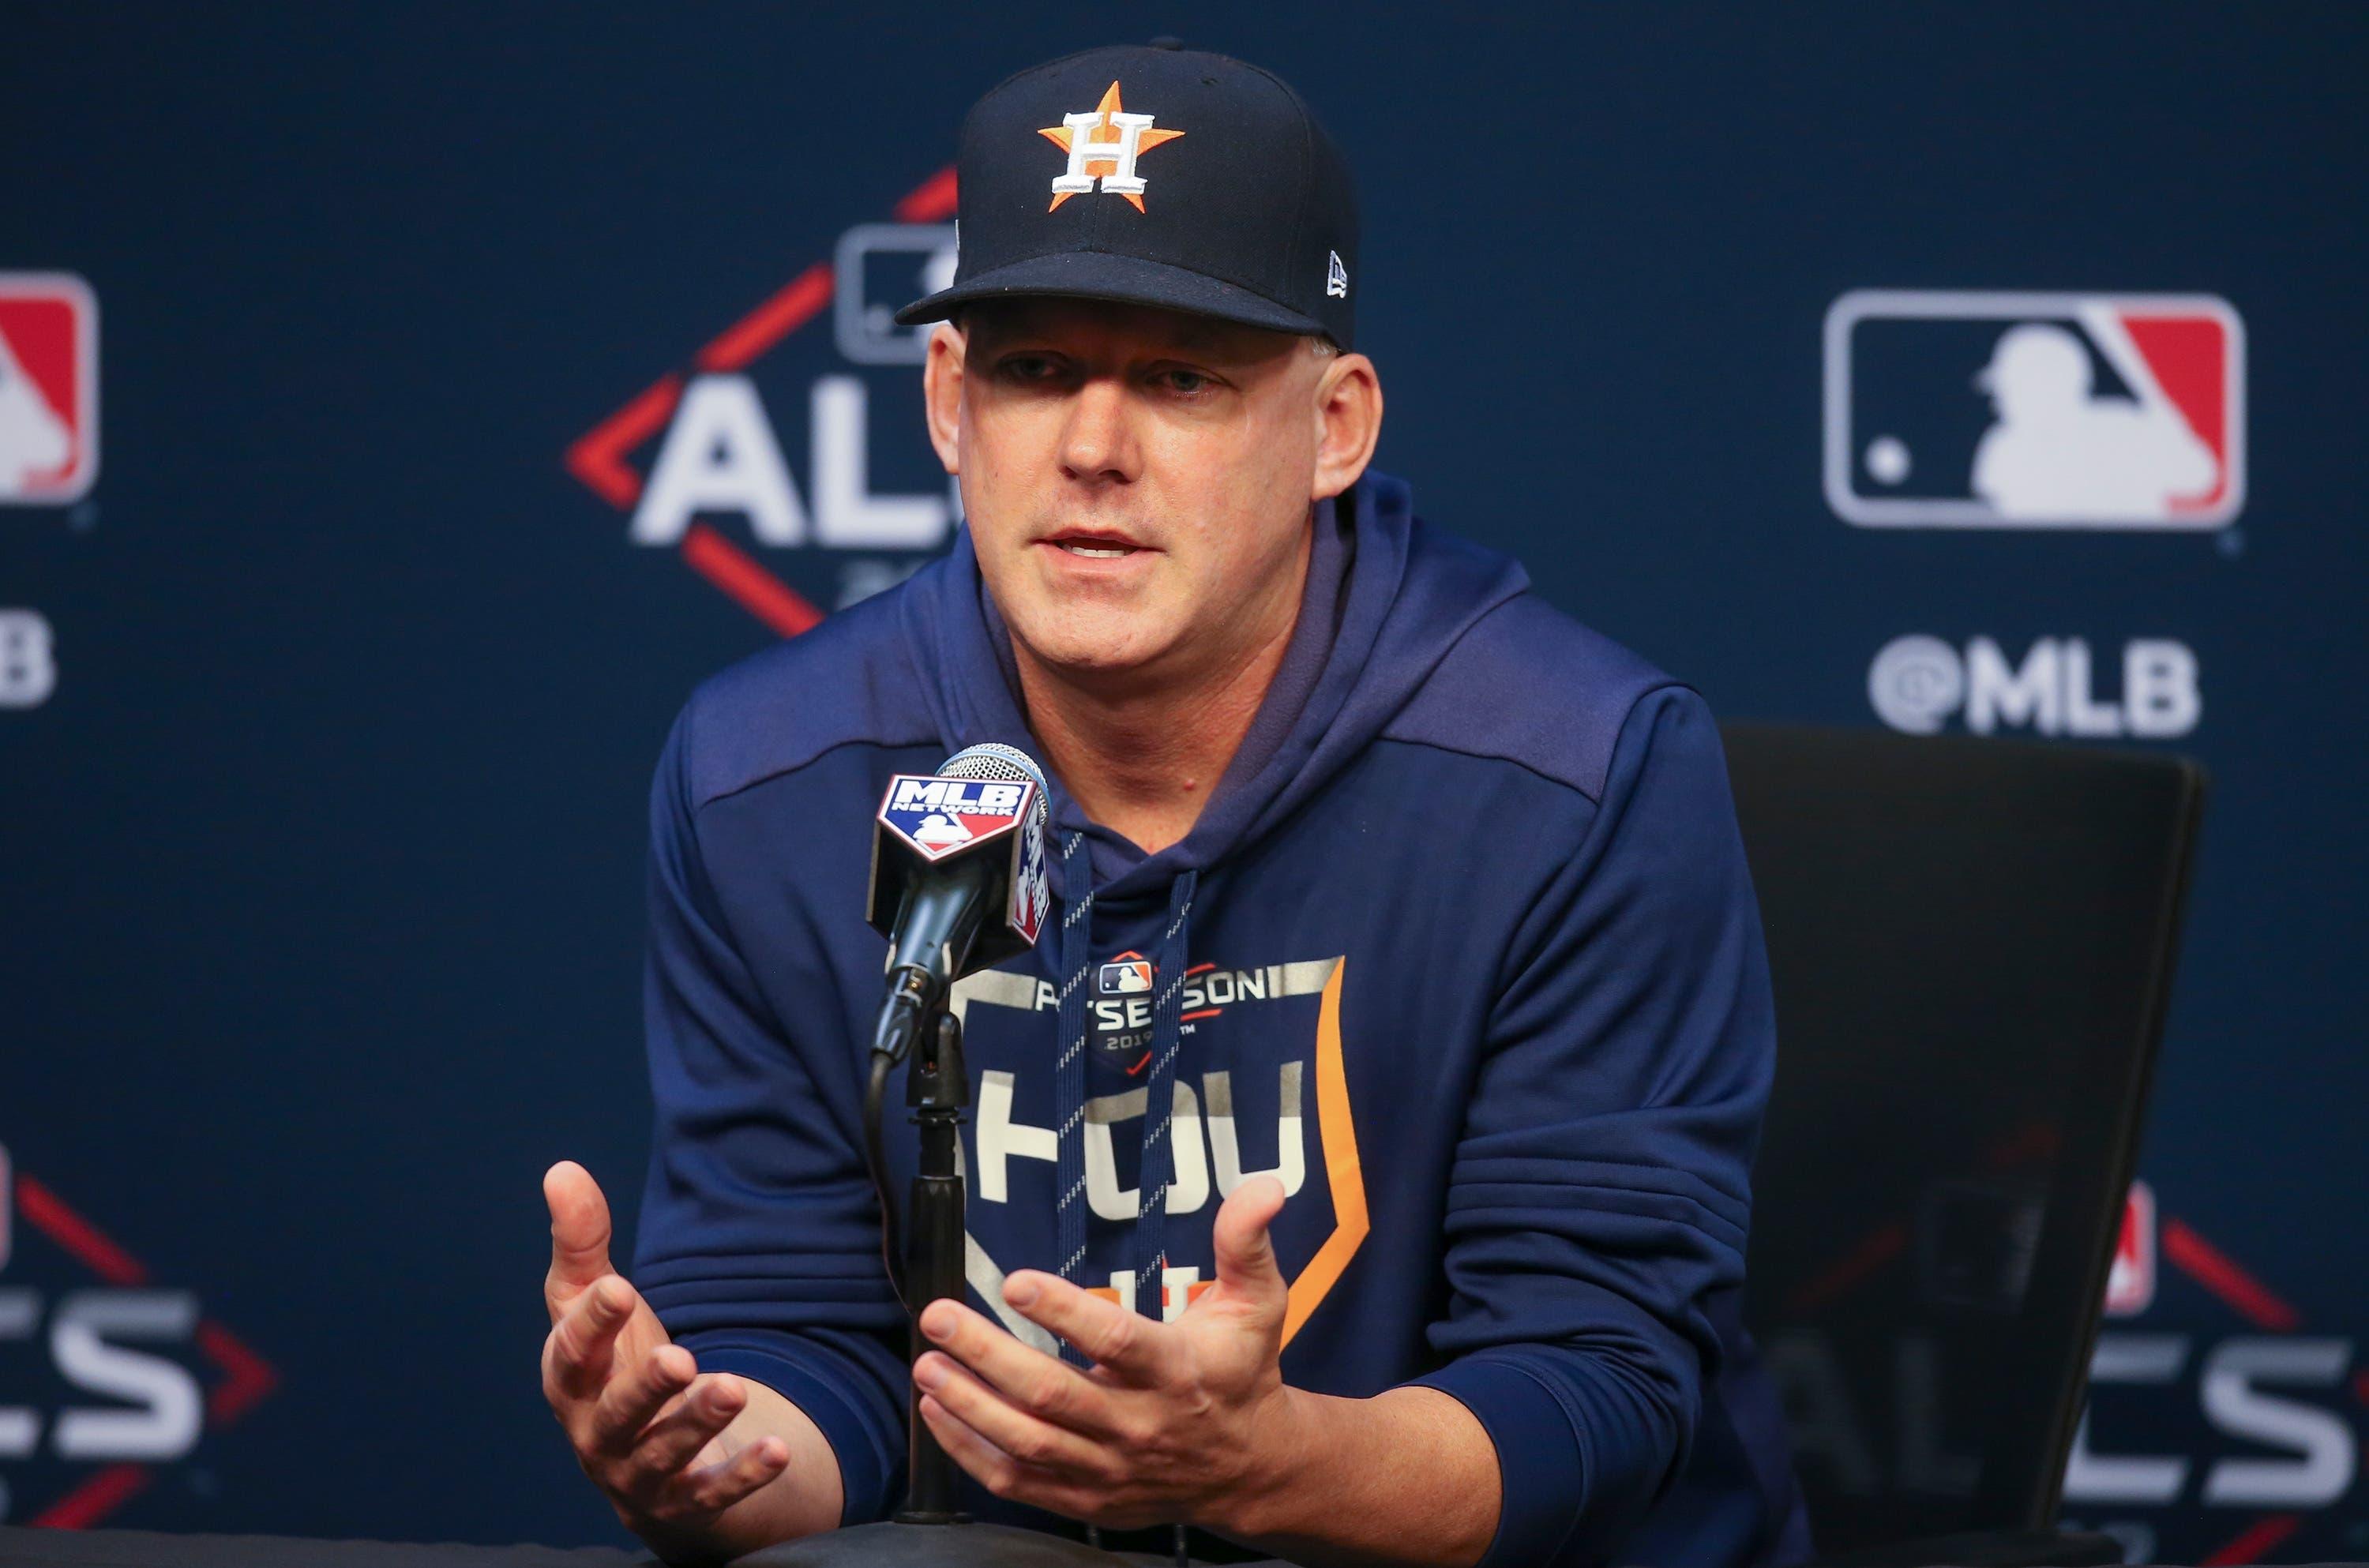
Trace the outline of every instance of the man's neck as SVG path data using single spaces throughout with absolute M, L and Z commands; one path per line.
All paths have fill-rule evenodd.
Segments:
M 1169 681 L 1135 679 L 1114 681 L 1081 679 L 1042 662 L 1015 636 L 1012 643 L 1029 723 L 1052 769 L 1093 820 L 1123 834 L 1150 854 L 1179 841 L 1189 832 L 1244 738 L 1285 658 L 1305 592 L 1310 549 L 1304 541 L 1285 603 L 1289 611 L 1224 658 Z

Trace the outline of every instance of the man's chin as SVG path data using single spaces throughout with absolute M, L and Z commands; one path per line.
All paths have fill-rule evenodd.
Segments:
M 1054 671 L 1074 679 L 1102 681 L 1121 680 L 1153 664 L 1166 649 L 1169 639 L 1150 634 L 1141 615 L 1096 611 L 1084 613 L 1055 614 L 1043 619 L 1011 620 L 1014 634 L 1036 661 Z

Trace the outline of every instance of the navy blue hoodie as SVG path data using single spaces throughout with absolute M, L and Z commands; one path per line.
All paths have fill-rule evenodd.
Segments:
M 1373 474 L 1317 511 L 1309 586 L 1283 665 L 1242 748 L 1187 838 L 1149 857 L 1051 791 L 1059 906 L 1037 949 L 958 988 L 975 1104 L 965 1139 L 972 1303 L 1042 1348 L 1052 1342 L 1001 1300 L 1008 1271 L 1047 1268 L 1173 1317 L 1212 1275 L 1210 1227 L 1219 1201 L 1249 1174 L 1276 1173 L 1290 1195 L 1272 1233 L 1291 1291 L 1281 1370 L 1293 1386 L 1353 1398 L 1419 1382 L 1464 1402 L 1494 1441 L 1504 1480 L 1501 1521 L 1486 1563 L 1760 1564 L 1797 1560 L 1808 1544 L 1772 1394 L 1738 1319 L 1752 1157 L 1774 1060 L 1763 944 L 1711 717 L 1696 693 L 1538 601 L 1517 564 L 1417 521 L 1404 485 Z M 872 809 L 893 772 L 928 772 L 953 750 L 993 740 L 1034 750 L 1003 633 L 965 532 L 948 559 L 703 685 L 676 723 L 655 783 L 647 1034 L 658 1118 L 634 1277 L 699 1364 L 772 1386 L 818 1423 L 840 1461 L 848 1523 L 884 1517 L 901 1498 L 906 1388 L 902 1316 L 882 1269 L 879 1213 L 861 1154 L 861 1099 L 885 945 L 863 921 Z M 1074 1533 L 1076 1527 L 969 1488 L 976 1515 Z M 902 1196 L 916 1150 L 900 1115 L 890 1123 L 891 1191 Z

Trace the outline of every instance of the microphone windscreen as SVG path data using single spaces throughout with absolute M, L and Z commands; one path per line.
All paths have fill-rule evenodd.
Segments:
M 1029 828 L 1041 834 L 1048 814 L 1047 798 L 1049 793 L 1045 773 L 1033 758 L 1016 748 L 998 743 L 983 743 L 968 747 L 948 757 L 936 772 L 940 777 L 1033 783 L 1036 787 Z

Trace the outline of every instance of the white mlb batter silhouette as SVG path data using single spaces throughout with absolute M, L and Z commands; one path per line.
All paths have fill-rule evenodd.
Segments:
M 2023 322 L 2004 331 L 1976 384 L 1990 395 L 1998 417 L 1977 446 L 1970 485 L 1974 492 L 2007 518 L 2150 520 L 2167 517 L 2172 499 L 2207 493 L 2218 480 L 2218 461 L 2176 410 L 2159 396 L 2137 401 L 2093 397 L 2093 370 L 2089 353 L 2076 336 L 2059 326 Z
M 22 494 L 30 488 L 35 480 L 52 475 L 66 466 L 73 454 L 71 433 L 16 360 L 4 336 L 0 336 L 0 494 Z
M 924 818 L 913 831 L 912 837 L 917 843 L 933 846 L 958 844 L 969 841 L 974 835 L 956 818 L 942 813 L 933 813 Z

